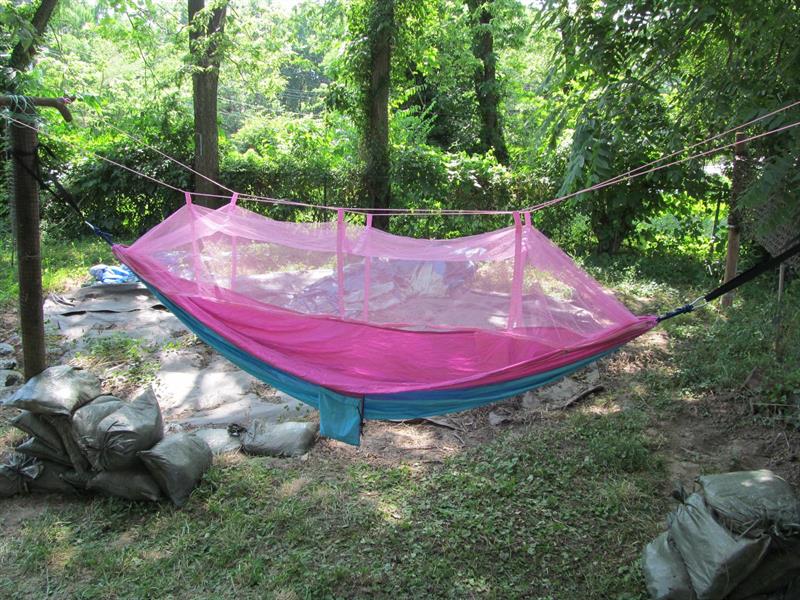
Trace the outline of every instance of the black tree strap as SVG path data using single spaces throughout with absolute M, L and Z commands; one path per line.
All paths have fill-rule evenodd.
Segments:
M 48 191 L 53 197 L 61 200 L 70 207 L 91 230 L 110 245 L 113 245 L 113 239 L 110 233 L 106 232 L 92 224 L 86 219 L 78 203 L 72 194 L 61 185 L 57 178 L 52 177 L 52 182 L 56 189 L 43 179 L 40 174 L 29 167 L 22 158 L 25 154 L 12 152 L 13 157 L 17 160 L 18 164 L 32 177 L 37 181 L 40 186 Z M 48 148 L 49 153 L 53 154 Z
M 663 321 L 681 314 L 691 312 L 702 303 L 710 302 L 752 280 L 767 271 L 779 265 L 795 255 L 800 254 L 800 241 L 796 241 L 795 244 L 777 256 L 768 258 L 759 263 L 716 288 L 707 294 L 691 303 L 685 305 L 666 313 L 658 318 L 659 322 Z

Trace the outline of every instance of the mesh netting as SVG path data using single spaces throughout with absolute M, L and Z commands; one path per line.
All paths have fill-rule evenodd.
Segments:
M 349 223 L 341 210 L 336 221 L 319 223 L 281 223 L 231 204 L 216 211 L 188 204 L 128 248 L 116 247 L 118 256 L 148 282 L 217 331 L 263 359 L 325 385 L 351 392 L 449 387 L 511 375 L 515 367 L 540 362 L 541 369 L 553 365 L 551 358 L 584 348 L 601 351 L 604 340 L 628 339 L 652 324 L 636 317 L 528 222 L 527 215 L 505 229 L 453 240 L 426 240 L 398 237 L 368 226 Z

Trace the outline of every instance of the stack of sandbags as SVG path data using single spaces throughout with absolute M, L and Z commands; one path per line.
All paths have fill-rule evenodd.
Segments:
M 16 447 L 17 454 L 0 467 L 0 496 L 39 491 L 76 493 L 94 491 L 131 500 L 159 500 L 164 494 L 178 506 L 182 506 L 211 464 L 212 456 L 208 445 L 199 437 L 185 433 L 164 437 L 162 415 L 155 395 L 150 389 L 128 403 L 116 397 L 101 394 L 100 381 L 91 373 L 69 366 L 50 367 L 26 383 L 5 405 L 23 410 L 11 423 L 31 437 Z
M 668 529 L 645 548 L 643 562 L 645 578 L 650 595 L 655 600 L 785 600 L 800 598 L 800 503 L 787 482 L 768 470 L 699 476 L 697 491 L 683 498 L 682 504 L 668 517 Z

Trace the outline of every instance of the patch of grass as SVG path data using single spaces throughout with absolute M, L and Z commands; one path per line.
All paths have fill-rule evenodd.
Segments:
M 616 448 L 609 454 L 593 441 L 607 427 L 616 428 L 618 417 L 606 427 L 598 416 L 550 424 L 531 434 L 511 434 L 448 461 L 433 471 L 421 472 L 407 466 L 381 467 L 362 462 L 346 463 L 315 457 L 306 462 L 252 458 L 214 467 L 184 510 L 99 499 L 75 504 L 27 523 L 18 535 L 0 542 L 0 594 L 41 594 L 49 580 L 51 594 L 84 598 L 192 597 L 197 598 L 439 597 L 554 598 L 645 598 L 637 563 L 641 547 L 659 528 L 666 501 L 655 491 L 661 472 L 645 447 L 633 462 Z M 640 421 L 622 416 L 630 433 L 639 436 Z
M 70 240 L 58 239 L 42 236 L 42 277 L 45 293 L 62 291 L 67 287 L 88 279 L 88 268 L 99 263 L 116 263 L 109 246 L 104 242 L 95 236 Z M 17 265 L 11 238 L 7 235 L 0 238 L 0 304 L 10 302 L 18 297 Z
M 717 305 L 667 324 L 668 329 L 675 342 L 675 357 L 679 364 L 680 385 L 700 390 L 729 391 L 740 386 L 751 371 L 758 369 L 762 378 L 764 391 L 773 398 L 783 394 L 796 392 L 800 382 L 800 310 L 800 290 L 797 285 L 788 287 L 783 301 L 779 304 L 767 281 L 740 288 L 739 295 L 731 310 L 722 310 Z
M 85 350 L 76 354 L 75 362 L 80 366 L 116 379 L 121 379 L 129 384 L 137 386 L 145 385 L 153 380 L 158 369 L 158 362 L 152 355 L 154 348 L 141 340 L 119 333 L 90 339 Z

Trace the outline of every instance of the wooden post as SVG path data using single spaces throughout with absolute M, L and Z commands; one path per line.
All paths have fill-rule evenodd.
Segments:
M 743 193 L 745 186 L 745 163 L 746 157 L 745 146 L 742 141 L 745 136 L 744 132 L 737 132 L 734 150 L 734 158 L 731 197 L 728 219 L 728 238 L 724 283 L 736 276 L 740 246 L 740 217 L 738 209 L 738 203 Z M 728 308 L 732 305 L 735 293 L 731 291 L 723 296 L 721 303 L 724 308 Z
M 34 119 L 36 105 L 58 108 L 65 120 L 70 121 L 71 116 L 66 106 L 68 99 L 42 99 L 11 97 L 0 97 L 0 106 L 14 106 L 13 118 L 18 122 L 9 121 L 8 128 L 11 141 L 13 188 L 12 200 L 18 262 L 19 302 L 19 316 L 23 350 L 24 376 L 28 379 L 42 372 L 47 366 L 44 326 L 40 234 L 40 211 L 38 182 L 34 176 L 38 169 L 37 160 L 38 134 Z

